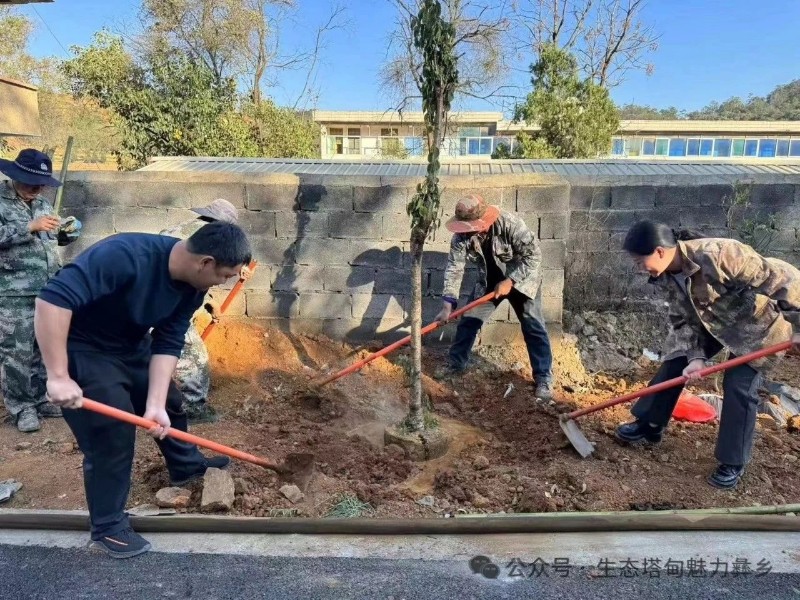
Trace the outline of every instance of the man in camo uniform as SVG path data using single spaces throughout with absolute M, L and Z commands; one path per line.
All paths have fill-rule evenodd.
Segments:
M 209 356 L 205 345 L 197 328 L 198 317 L 202 317 L 202 312 L 208 312 L 215 322 L 219 317 L 220 301 L 216 296 L 219 292 L 208 290 L 202 306 L 195 315 L 185 337 L 184 347 L 175 371 L 175 379 L 178 389 L 183 393 L 185 400 L 184 408 L 191 422 L 215 421 L 215 411 L 207 402 L 210 385 L 210 375 Z M 236 223 L 238 219 L 238 211 L 231 203 L 224 199 L 218 199 L 203 207 L 191 210 L 199 216 L 181 223 L 171 228 L 161 231 L 161 235 L 166 235 L 185 240 L 207 223 L 217 221 Z M 250 273 L 244 266 L 241 276 L 247 279 Z
M 55 214 L 53 207 L 40 193 L 44 187 L 62 185 L 52 175 L 52 163 L 48 156 L 32 148 L 20 152 L 15 160 L 0 160 L 0 171 L 11 180 L 0 182 L 0 387 L 6 408 L 19 430 L 28 433 L 40 429 L 39 417 L 60 417 L 62 411 L 46 401 L 46 374 L 34 333 L 34 304 L 36 296 L 61 265 L 56 246 L 69 244 L 79 236 L 80 224 L 74 217 L 62 220 Z

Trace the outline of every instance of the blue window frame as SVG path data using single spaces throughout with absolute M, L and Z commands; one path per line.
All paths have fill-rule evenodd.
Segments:
M 718 138 L 714 140 L 714 144 L 713 157 L 727 157 L 731 156 L 732 144 L 731 139 L 727 138 Z
M 669 144 L 669 156 L 680 157 L 686 155 L 687 138 L 671 138 Z
M 758 156 L 758 139 L 747 139 L 745 142 L 745 148 L 744 155 L 749 157 L 753 157 Z
M 480 147 L 479 140 L 474 138 L 468 139 L 468 155 L 476 155 L 480 154 Z
M 623 156 L 625 153 L 625 140 L 622 138 L 614 138 L 612 141 L 612 155 L 617 156 Z
M 668 156 L 669 138 L 658 138 L 656 141 L 656 155 L 661 156 Z
M 784 138 L 777 141 L 777 145 L 776 156 L 785 157 L 789 155 L 789 140 Z
M 759 143 L 759 157 L 775 157 L 777 150 L 777 139 L 761 139 Z
M 700 156 L 712 156 L 713 152 L 714 139 L 702 139 L 700 142 Z
M 642 145 L 642 155 L 651 156 L 655 154 L 655 140 L 651 138 L 649 139 L 644 139 Z
M 480 138 L 480 154 L 485 155 L 492 155 L 492 138 Z
M 800 156 L 800 139 L 792 139 L 790 143 L 789 155 L 795 157 Z
M 689 156 L 698 156 L 700 152 L 700 140 L 696 138 L 690 138 L 688 141 L 686 155 Z

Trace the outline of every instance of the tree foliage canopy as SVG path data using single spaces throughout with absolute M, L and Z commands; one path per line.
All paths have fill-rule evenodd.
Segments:
M 312 157 L 318 154 L 318 132 L 313 123 L 291 110 L 278 108 L 270 101 L 240 103 L 233 77 L 220 77 L 201 60 L 176 49 L 156 50 L 137 61 L 127 51 L 121 38 L 101 31 L 89 47 L 73 49 L 74 57 L 63 65 L 76 97 L 88 96 L 113 113 L 120 132 L 120 148 L 116 154 L 121 168 L 136 168 L 145 164 L 150 157 L 158 155 L 185 156 L 239 156 Z
M 548 154 L 555 158 L 591 158 L 607 152 L 610 146 L 611 137 L 619 127 L 619 113 L 610 98 L 607 89 L 597 84 L 590 78 L 581 79 L 577 62 L 571 54 L 551 43 L 542 48 L 537 63 L 532 67 L 533 79 L 533 90 L 528 96 L 525 103 L 518 108 L 516 118 L 531 123 L 539 124 L 540 132 L 536 138 L 529 139 L 525 135 L 519 138 L 523 151 L 523 156 L 527 158 L 545 158 Z

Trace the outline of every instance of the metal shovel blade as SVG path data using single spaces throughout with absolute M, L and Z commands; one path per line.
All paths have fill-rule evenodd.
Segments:
M 308 453 L 296 453 L 288 455 L 285 462 L 279 466 L 276 470 L 283 479 L 298 486 L 303 491 L 305 491 L 314 472 L 315 464 L 315 455 Z
M 559 421 L 561 428 L 569 441 L 582 458 L 587 458 L 594 452 L 594 446 L 585 436 L 579 427 L 575 420 L 562 417 Z

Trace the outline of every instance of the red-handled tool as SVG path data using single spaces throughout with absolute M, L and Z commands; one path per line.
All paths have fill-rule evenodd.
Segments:
M 279 464 L 268 459 L 259 457 L 189 433 L 172 428 L 168 428 L 166 436 L 182 441 L 200 446 L 216 452 L 272 470 L 302 487 L 307 483 L 313 473 L 314 459 L 313 454 L 290 454 L 285 463 Z M 127 412 L 83 397 L 81 408 L 96 413 L 149 430 L 159 425 L 157 423 Z
M 244 278 L 240 277 L 223 302 L 220 308 L 220 315 L 223 315 L 227 310 L 243 287 L 246 281 Z M 200 338 L 205 341 L 214 329 L 216 325 L 216 321 L 212 321 L 204 330 Z M 248 266 L 251 275 L 251 277 L 257 266 L 257 262 L 252 260 Z
M 561 415 L 560 420 L 561 427 L 569 440 L 582 457 L 587 458 L 593 451 L 593 446 L 587 439 L 576 423 L 575 419 L 610 407 L 681 385 L 685 385 L 690 379 L 685 376 L 680 376 L 652 386 L 644 388 L 598 404 Z M 789 350 L 793 344 L 790 340 L 702 369 L 698 373 L 699 378 L 703 378 L 721 371 L 727 370 L 772 355 Z
M 329 376 L 316 384 L 321 387 L 352 373 L 362 368 L 369 363 L 392 352 L 397 349 L 407 344 L 411 341 L 411 335 L 399 340 L 361 360 L 356 362 L 342 370 Z M 492 292 L 480 298 L 451 313 L 448 322 L 454 320 L 470 310 L 493 299 L 495 294 Z M 441 327 L 445 324 L 437 321 L 426 326 L 421 329 L 421 335 L 425 335 Z

